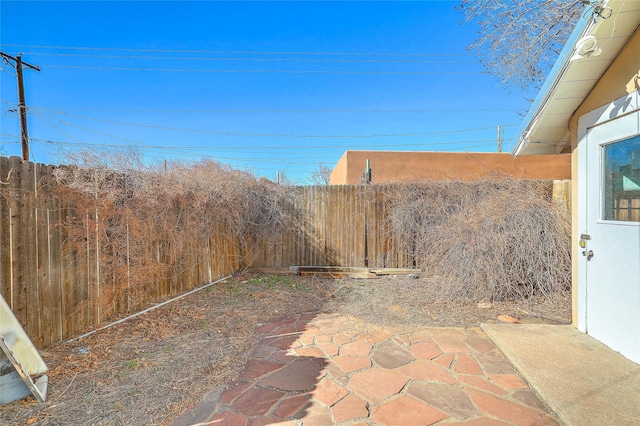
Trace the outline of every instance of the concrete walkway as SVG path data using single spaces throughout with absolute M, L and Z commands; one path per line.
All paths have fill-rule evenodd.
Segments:
M 544 325 L 534 325 L 484 324 L 482 328 L 559 418 L 565 425 L 640 425 L 640 365 L 634 363 L 587 335 L 580 332 L 572 326 Z
M 481 329 L 396 327 L 379 327 L 344 315 L 295 315 L 263 325 L 257 330 L 264 335 L 238 379 L 223 389 L 212 390 L 196 407 L 176 420 L 175 426 L 194 425 L 305 425 L 425 425 L 436 424 L 459 425 L 558 425 L 557 420 Z

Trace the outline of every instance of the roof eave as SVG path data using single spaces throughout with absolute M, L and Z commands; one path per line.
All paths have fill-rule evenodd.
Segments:
M 541 88 L 529 111 L 525 117 L 521 126 L 517 134 L 521 136 L 511 153 L 514 156 L 519 156 L 529 143 L 529 136 L 560 81 L 572 63 L 570 60 L 573 55 L 576 42 L 589 33 L 595 24 L 596 20 L 593 14 L 587 13 L 592 6 L 587 6 L 585 10 L 575 27 L 559 55 L 547 78 Z

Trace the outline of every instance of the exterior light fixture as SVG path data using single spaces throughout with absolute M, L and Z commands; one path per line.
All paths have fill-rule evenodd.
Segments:
M 600 55 L 603 51 L 597 45 L 597 40 L 595 36 L 591 35 L 586 35 L 588 36 L 583 37 L 576 43 L 576 47 L 574 55 L 570 59 L 570 61 L 574 61 L 580 59 L 592 57 Z

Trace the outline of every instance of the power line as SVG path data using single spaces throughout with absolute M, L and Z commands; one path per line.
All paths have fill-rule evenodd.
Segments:
M 134 109 L 124 108 L 101 108 L 67 107 L 63 108 L 59 107 L 36 107 L 32 106 L 29 110 L 43 110 L 47 111 L 60 112 L 67 110 L 126 112 L 146 112 L 169 113 L 454 113 L 477 112 L 511 112 L 520 108 L 490 109 L 479 108 L 469 109 L 422 109 L 418 108 L 404 109 L 343 109 L 337 108 L 319 109 L 298 109 L 294 108 L 284 109 L 142 109 L 138 108 Z M 9 102 L 2 100 L 2 102 L 11 105 Z
M 174 146 L 152 145 L 139 142 L 135 145 L 128 145 L 101 143 L 93 143 L 83 142 L 69 134 L 42 117 L 38 117 L 57 130 L 62 132 L 77 142 L 32 138 L 31 142 L 40 142 L 59 145 L 90 148 L 127 148 L 163 151 L 190 156 L 213 156 L 213 154 L 208 154 L 192 151 L 211 151 L 215 152 L 229 150 L 225 147 L 215 147 L 203 145 L 199 146 L 178 147 Z M 494 141 L 492 138 L 485 140 L 468 140 L 460 142 L 424 142 L 412 144 L 385 144 L 367 145 L 367 148 L 376 147 L 390 147 L 390 148 L 422 146 L 457 146 L 457 149 L 470 149 L 478 147 L 491 145 Z M 311 149 L 316 150 L 320 148 L 335 149 L 346 149 L 361 148 L 363 147 L 343 146 L 327 146 L 323 147 L 246 147 L 238 151 L 245 151 L 248 149 L 263 148 L 271 150 L 276 149 L 293 151 L 294 154 L 299 155 L 296 151 L 302 149 L 307 150 Z M 228 159 L 267 162 L 272 162 L 272 160 L 262 158 L 230 157 L 226 157 L 215 155 L 216 157 Z M 17 137 L 17 135 L 2 133 L 3 136 L 13 137 Z M 101 132 L 96 132 L 109 137 L 114 136 Z M 284 154 L 279 152 L 279 157 L 282 158 Z M 287 158 L 290 160 L 296 159 L 294 158 Z M 318 156 L 314 152 L 313 156 Z M 297 162 L 289 164 L 299 164 Z
M 133 52 L 158 53 L 202 53 L 225 54 L 239 54 L 243 55 L 247 54 L 258 55 L 323 55 L 327 56 L 331 55 L 342 56 L 348 55 L 357 56 L 380 56 L 403 57 L 440 57 L 473 56 L 469 54 L 443 54 L 400 52 L 338 52 L 316 51 L 264 51 L 226 50 L 188 49 L 165 49 L 131 48 L 71 46 L 33 45 L 19 44 L 2 44 L 2 46 L 7 46 L 23 48 L 51 49 L 89 51 L 110 51 Z
M 418 63 L 422 64 L 427 63 L 431 64 L 454 63 L 465 63 L 465 60 L 457 60 L 409 59 L 327 59 L 305 58 L 276 58 L 268 57 L 264 58 L 248 57 L 185 57 L 157 56 L 131 55 L 97 55 L 93 54 L 71 53 L 31 52 L 26 52 L 25 54 L 44 56 L 71 57 L 76 57 L 98 59 L 124 59 L 147 60 L 188 61 L 201 61 L 224 62 L 228 61 L 267 62 L 292 62 L 315 63 Z M 472 56 L 467 59 L 474 59 Z
M 431 141 L 427 142 L 392 144 L 368 144 L 364 147 L 350 145 L 344 146 L 331 145 L 327 146 L 270 146 L 244 147 L 235 149 L 244 152 L 250 149 L 254 156 L 249 158 L 245 157 L 230 157 L 220 153 L 224 151 L 235 151 L 231 147 L 217 147 L 208 145 L 194 146 L 173 146 L 151 145 L 128 139 L 81 126 L 76 125 L 55 119 L 64 125 L 69 125 L 109 137 L 128 142 L 130 145 L 98 143 L 94 144 L 83 142 L 46 120 L 39 114 L 33 115 L 41 119 L 50 126 L 72 138 L 77 143 L 47 140 L 39 140 L 46 143 L 57 144 L 59 149 L 61 145 L 80 147 L 93 150 L 97 149 L 122 148 L 143 149 L 147 156 L 153 151 L 158 151 L 184 157 L 213 158 L 219 160 L 267 164 L 283 164 L 298 165 L 315 164 L 315 162 L 304 162 L 305 158 L 300 158 L 299 151 L 317 151 L 321 149 L 359 149 L 384 148 L 397 150 L 398 147 L 406 147 L 448 146 L 457 151 L 474 149 L 479 147 L 492 145 L 494 139 L 480 140 L 467 140 L 459 142 L 446 141 L 442 142 Z M 278 157 L 281 160 L 285 159 L 289 161 L 276 161 L 272 159 L 256 156 L 256 149 L 279 150 Z M 318 158 L 318 153 L 312 153 L 314 160 Z M 288 151 L 297 156 L 292 158 L 286 152 Z
M 308 162 L 296 160 L 292 158 L 287 159 L 290 161 L 267 159 L 269 158 L 239 157 L 232 157 L 210 153 L 182 152 L 178 149 L 174 149 L 170 147 L 159 147 L 157 146 L 152 148 L 140 146 L 127 146 L 112 144 L 99 144 L 63 142 L 50 140 L 32 139 L 33 141 L 37 141 L 48 144 L 69 146 L 82 147 L 96 151 L 95 148 L 120 148 L 124 149 L 133 148 L 148 148 L 148 151 L 171 152 L 189 157 L 208 158 L 230 161 L 266 164 L 310 165 L 318 164 L 317 161 Z M 456 151 L 473 149 L 485 146 L 491 146 L 496 142 L 492 140 L 485 143 L 470 145 L 461 143 L 462 146 L 457 148 Z
M 125 147 L 155 149 L 174 150 L 180 150 L 179 152 L 199 150 L 234 151 L 259 150 L 259 149 L 270 150 L 292 150 L 299 151 L 329 149 L 354 150 L 373 147 L 378 148 L 386 147 L 393 148 L 424 146 L 450 146 L 461 145 L 465 146 L 471 143 L 478 143 L 487 144 L 493 142 L 493 139 L 479 139 L 460 141 L 434 141 L 410 143 L 398 143 L 368 144 L 364 147 L 351 145 L 291 146 L 260 146 L 222 147 L 206 145 L 184 146 L 172 146 L 148 144 L 138 141 L 121 137 L 96 130 L 90 129 L 82 126 L 72 125 L 74 127 L 89 131 L 108 137 L 129 142 L 129 145 L 124 145 Z M 31 138 L 30 141 L 57 143 L 72 146 L 84 146 L 123 147 L 122 144 L 92 143 L 83 142 L 64 131 L 39 115 L 33 115 L 42 120 L 52 127 L 76 141 L 76 143 L 46 139 Z M 1 135 L 9 137 L 20 137 L 17 135 L 5 133 L 0 133 Z M 65 125 L 71 125 L 68 123 L 60 122 Z
M 425 146 L 451 146 L 462 145 L 462 147 L 468 147 L 470 143 L 486 145 L 496 142 L 494 139 L 481 140 L 469 140 L 458 142 L 425 142 L 406 144 L 369 144 L 365 147 L 347 146 L 295 147 L 278 146 L 276 147 L 246 147 L 235 149 L 226 147 L 204 146 L 174 146 L 152 145 L 139 142 L 134 145 L 126 145 L 111 143 L 94 143 L 82 142 L 68 134 L 66 135 L 77 141 L 77 143 L 47 139 L 30 138 L 32 142 L 39 142 L 56 143 L 69 146 L 90 146 L 110 148 L 124 147 L 152 149 L 174 151 L 181 153 L 195 154 L 191 151 L 205 150 L 222 151 L 245 151 L 249 149 L 253 150 L 259 148 L 270 150 L 278 149 L 283 150 L 312 150 L 329 149 L 352 150 L 361 150 L 373 147 L 380 148 L 384 147 L 395 148 Z M 114 136 L 102 133 L 104 135 L 110 137 Z M 10 137 L 15 137 L 15 135 L 6 135 Z M 60 131 L 59 127 L 53 127 Z
M 42 117 L 36 114 L 33 114 L 51 127 L 64 134 L 79 143 L 82 144 L 82 142 L 68 133 L 61 129 Z
M 110 67 L 94 66 L 72 65 L 61 65 L 47 64 L 42 66 L 49 68 L 97 70 L 108 71 L 135 71 L 158 72 L 197 73 L 248 74 L 319 74 L 342 75 L 481 75 L 487 73 L 483 71 L 379 71 L 360 71 L 338 70 L 279 70 L 257 69 L 253 70 L 247 69 L 224 70 L 220 69 L 185 69 L 163 68 L 125 67 Z
M 256 137 L 303 138 L 326 139 L 355 139 L 395 137 L 412 137 L 441 134 L 471 132 L 494 129 L 494 126 L 488 127 L 469 129 L 461 129 L 457 130 L 428 132 L 376 134 L 354 135 L 321 135 L 297 134 L 259 133 L 216 131 L 200 129 L 193 129 L 172 127 L 137 123 L 125 122 L 121 121 L 104 119 L 60 112 L 58 114 L 70 117 L 115 124 L 172 131 L 211 134 L 229 136 Z M 502 127 L 515 126 L 519 124 L 510 124 Z

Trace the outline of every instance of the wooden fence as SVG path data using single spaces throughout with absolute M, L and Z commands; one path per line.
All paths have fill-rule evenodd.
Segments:
M 263 249 L 253 258 L 252 266 L 269 268 L 292 265 L 309 266 L 346 266 L 380 268 L 411 268 L 416 265 L 411 252 L 396 242 L 387 226 L 388 208 L 384 186 L 372 185 L 337 185 L 335 186 L 310 186 L 298 188 L 295 204 L 289 214 L 294 220 L 295 225 L 276 242 Z M 557 180 L 549 183 L 549 192 L 554 203 L 566 212 L 571 213 L 571 180 Z
M 234 272 L 241 266 L 241 257 L 237 250 L 238 244 L 226 232 L 194 233 L 187 240 L 186 252 L 178 258 L 162 239 L 162 235 L 158 235 L 158 241 L 152 249 L 157 260 L 157 267 L 146 268 L 148 277 L 137 277 L 149 281 L 142 291 L 127 288 L 119 298 L 105 302 L 109 292 L 110 277 L 106 277 L 99 238 L 103 238 L 102 230 L 98 228 L 97 211 L 87 218 L 80 218 L 72 205 L 64 205 L 41 183 L 52 174 L 54 167 L 30 162 L 24 162 L 18 157 L 0 157 L 0 292 L 36 346 L 42 348 L 71 337 L 98 325 L 112 317 L 139 310 L 151 301 L 182 293 L 195 287 Z M 84 235 L 82 244 L 70 244 L 69 222 L 73 228 L 75 240 L 80 235 Z M 117 283 L 120 287 L 128 287 L 130 279 L 126 278 Z M 127 257 L 127 269 L 136 270 Z
M 177 256 L 160 234 L 153 246 L 144 249 L 153 252 L 157 263 L 140 272 L 130 265 L 129 244 L 133 245 L 127 229 L 126 256 L 125 273 L 106 277 L 99 241 L 102 235 L 98 227 L 98 211 L 90 214 L 97 217 L 76 218 L 78 214 L 72 205 L 63 205 L 41 181 L 53 173 L 53 167 L 24 161 L 17 157 L 0 157 L 0 291 L 36 346 L 42 348 L 71 337 L 98 325 L 112 317 L 143 308 L 148 302 L 181 293 L 247 266 L 260 267 L 312 266 L 411 267 L 415 264 L 410 252 L 399 247 L 385 228 L 387 213 L 383 187 L 373 185 L 313 186 L 296 188 L 287 214 L 293 225 L 266 246 L 245 247 L 252 253 L 245 253 L 231 231 L 219 224 L 207 232 L 193 231 Z M 553 185 L 553 200 L 570 211 L 570 181 L 556 181 Z M 150 284 L 145 286 L 142 293 L 129 288 L 131 274 L 147 274 Z M 124 290 L 106 303 L 109 288 L 105 282 Z M 73 236 L 68 233 L 70 220 L 75 228 Z M 72 238 L 76 244 L 67 244 Z
M 385 187 L 361 185 L 341 185 L 337 186 L 310 186 L 297 188 L 294 205 L 288 215 L 295 224 L 276 241 L 261 251 L 253 260 L 252 265 L 258 267 L 279 267 L 291 265 L 318 266 L 344 266 L 381 268 L 385 267 L 404 268 L 413 267 L 413 259 L 408 252 L 395 244 L 386 227 L 387 207 L 383 193 Z

